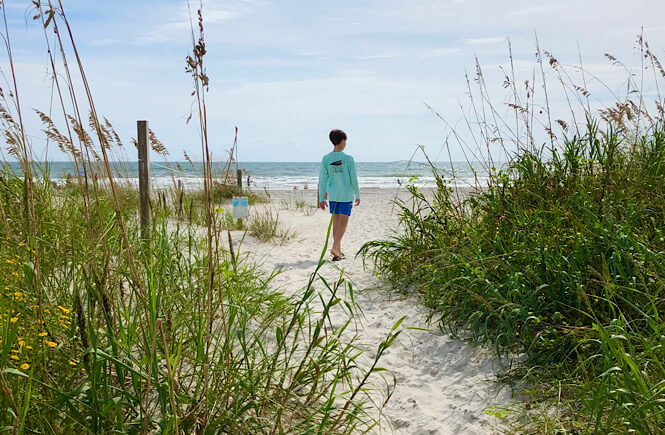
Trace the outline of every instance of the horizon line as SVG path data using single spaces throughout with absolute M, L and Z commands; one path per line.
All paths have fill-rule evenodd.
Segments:
M 238 162 L 238 164 L 257 163 L 290 163 L 294 164 L 305 163 L 320 163 L 320 160 L 312 161 L 269 161 L 244 161 Z M 391 160 L 381 161 L 377 160 L 367 161 L 356 161 L 356 163 L 395 163 L 406 162 L 427 163 L 427 160 L 411 160 L 402 159 L 398 160 Z M 47 160 L 46 162 L 34 160 L 31 162 L 40 164 L 47 163 L 73 163 L 73 160 Z M 150 161 L 150 163 L 166 164 L 173 163 L 185 163 L 189 165 L 190 161 L 181 160 L 167 162 L 161 161 Z M 485 163 L 487 162 L 476 160 L 470 161 L 464 160 L 452 160 L 453 163 Z M 113 161 L 109 160 L 108 163 L 138 163 L 138 160 L 120 161 Z M 9 163 L 21 163 L 14 160 L 0 160 L 0 164 Z M 440 161 L 436 161 L 433 163 L 447 163 L 452 162 L 449 160 L 444 160 Z M 222 163 L 227 164 L 229 161 L 211 161 L 211 163 Z M 191 163 L 204 163 L 204 161 L 192 160 Z M 93 162 L 96 163 L 104 163 L 102 162 Z

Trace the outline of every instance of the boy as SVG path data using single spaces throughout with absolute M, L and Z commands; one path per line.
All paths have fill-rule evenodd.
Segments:
M 331 251 L 333 261 L 338 261 L 344 258 L 341 248 L 341 241 L 346 229 L 352 208 L 352 203 L 355 198 L 355 205 L 358 206 L 360 202 L 358 184 L 355 165 L 353 157 L 343 152 L 346 146 L 347 136 L 342 130 L 334 129 L 329 134 L 329 138 L 333 145 L 333 151 L 323 157 L 319 174 L 318 189 L 319 208 L 325 211 L 326 205 L 325 199 L 329 200 L 330 212 L 333 216 L 333 245 Z

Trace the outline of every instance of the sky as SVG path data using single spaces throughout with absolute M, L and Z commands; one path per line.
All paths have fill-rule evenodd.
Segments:
M 207 96 L 210 146 L 215 159 L 223 160 L 233 141 L 234 127 L 239 126 L 239 161 L 317 161 L 331 149 L 327 136 L 330 129 L 341 128 L 349 135 L 347 151 L 358 161 L 392 161 L 410 159 L 419 144 L 436 160 L 449 159 L 444 143 L 448 140 L 451 160 L 464 160 L 464 146 L 451 140 L 451 128 L 463 129 L 471 113 L 466 74 L 475 88 L 476 57 L 482 66 L 487 94 L 501 116 L 510 116 L 511 93 L 503 85 L 504 71 L 509 65 L 508 44 L 510 40 L 517 83 L 541 74 L 535 63 L 536 40 L 562 64 L 579 65 L 582 58 L 594 107 L 612 103 L 612 94 L 625 91 L 628 72 L 603 57 L 608 52 L 620 59 L 631 72 L 640 71 L 641 58 L 636 48 L 636 36 L 643 31 L 654 53 L 665 59 L 665 2 L 654 0 L 596 0 L 502 1 L 480 0 L 339 0 L 334 2 L 306 0 L 211 0 L 202 2 L 207 50 L 205 61 L 211 85 Z M 187 3 L 179 0 L 63 0 L 98 111 L 110 120 L 127 146 L 136 134 L 136 120 L 145 119 L 169 151 L 171 160 L 183 160 L 183 150 L 197 161 L 202 155 L 197 123 L 185 123 L 193 106 L 191 77 L 185 72 L 185 57 L 192 51 Z M 43 28 L 31 19 L 30 0 L 8 0 L 5 4 L 25 123 L 38 159 L 68 160 L 52 143 L 47 147 L 41 125 L 33 108 L 49 113 L 52 87 Z M 566 94 L 557 85 L 554 70 L 546 70 L 551 108 L 566 120 Z M 6 49 L 0 57 L 3 76 L 9 76 Z M 426 103 L 445 119 L 435 116 Z M 127 147 L 129 161 L 134 148 Z M 0 157 L 8 157 L 4 146 Z M 7 90 L 6 77 L 0 86 Z

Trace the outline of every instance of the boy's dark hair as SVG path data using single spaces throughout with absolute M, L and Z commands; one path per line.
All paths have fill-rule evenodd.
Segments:
M 339 129 L 332 129 L 329 134 L 329 138 L 333 145 L 339 145 L 343 140 L 347 139 L 345 132 Z

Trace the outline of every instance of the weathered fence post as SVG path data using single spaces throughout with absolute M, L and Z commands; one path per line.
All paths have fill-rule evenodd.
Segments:
M 148 131 L 148 122 L 144 120 L 138 120 L 137 125 L 138 159 L 139 181 L 140 209 L 140 216 L 141 238 L 145 240 L 149 240 L 151 236 L 150 184 L 150 164 L 149 160 Z
M 236 173 L 237 183 L 238 195 L 241 195 L 242 193 L 242 175 L 243 177 L 242 171 L 241 169 L 237 169 Z

